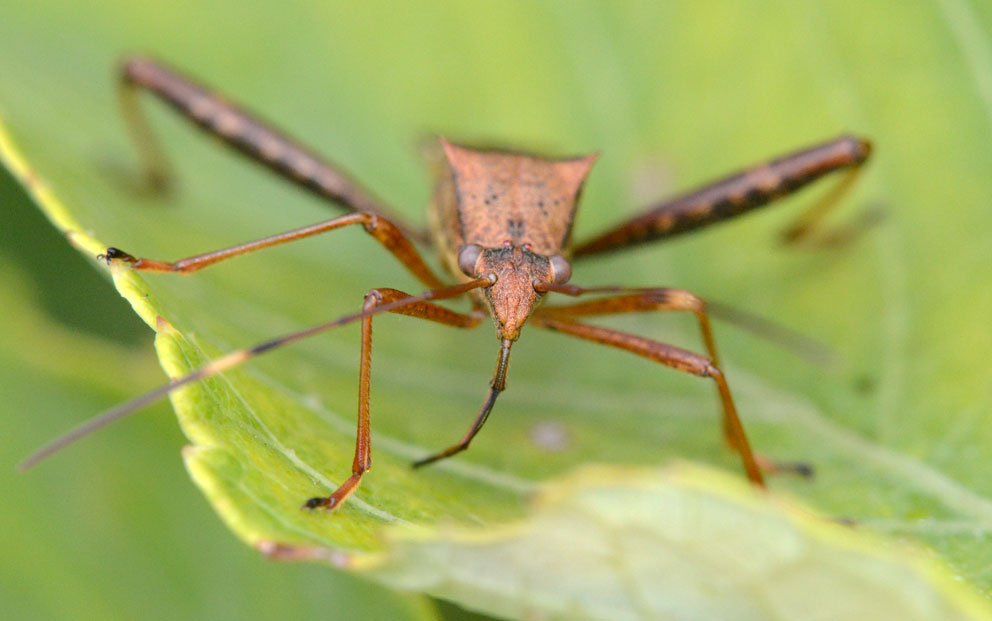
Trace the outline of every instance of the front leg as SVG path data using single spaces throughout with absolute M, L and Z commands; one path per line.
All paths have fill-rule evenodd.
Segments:
M 636 312 L 685 311 L 693 313 L 698 321 L 704 345 L 713 364 L 719 368 L 719 360 L 705 301 L 687 290 L 671 288 L 658 288 L 636 289 L 631 288 L 628 293 L 618 289 L 617 292 L 627 294 L 564 305 L 549 305 L 541 309 L 541 315 L 552 318 L 567 318 Z M 596 293 L 600 290 L 569 286 L 571 295 L 581 295 L 587 293 Z
M 596 330 L 590 326 L 572 321 L 575 317 L 638 312 L 654 312 L 675 311 L 692 312 L 697 319 L 703 341 L 709 357 L 706 363 L 716 371 L 721 379 L 716 379 L 711 371 L 705 376 L 714 377 L 723 408 L 722 424 L 724 437 L 729 446 L 744 455 L 739 441 L 746 441 L 721 369 L 705 301 L 687 290 L 668 288 L 626 289 L 617 287 L 585 288 L 573 285 L 562 285 L 550 289 L 575 296 L 591 293 L 622 293 L 614 296 L 566 305 L 550 305 L 541 309 L 535 321 L 536 325 L 552 328 L 547 322 L 558 320 L 581 329 Z M 791 463 L 781 463 L 756 454 L 752 457 L 762 469 L 768 472 L 788 472 L 810 477 L 813 473 L 812 466 L 801 462 Z M 572 335 L 587 338 L 592 332 Z M 682 350 L 676 350 L 682 354 L 690 353 Z M 706 367 L 697 366 L 695 372 Z
M 358 422 L 356 438 L 356 445 L 351 476 L 327 497 L 313 497 L 304 504 L 304 508 L 312 509 L 322 507 L 331 510 L 341 505 L 357 488 L 363 475 L 371 468 L 371 447 L 369 402 L 370 396 L 372 335 L 372 315 L 363 317 L 358 408 Z M 402 307 L 390 312 L 402 314 L 461 328 L 472 328 L 478 325 L 482 317 L 480 313 L 462 314 L 429 302 L 420 302 Z M 393 289 L 382 289 L 371 290 L 364 298 L 363 312 L 407 298 L 409 294 Z
M 723 406 L 725 432 L 729 443 L 740 455 L 748 478 L 757 486 L 764 487 L 762 472 L 753 452 L 736 410 L 728 385 L 722 371 L 710 360 L 695 353 L 650 339 L 607 328 L 580 323 L 539 313 L 532 320 L 537 326 L 628 351 L 678 370 L 699 376 L 711 378 L 715 383 Z
M 167 384 L 108 410 L 86 422 L 33 453 L 18 466 L 23 472 L 67 446 L 96 431 L 135 412 L 185 386 L 219 374 L 236 367 L 256 357 L 353 322 L 369 318 L 373 314 L 385 312 L 396 312 L 420 316 L 442 322 L 453 312 L 428 301 L 454 298 L 481 287 L 493 285 L 494 279 L 486 277 L 455 285 L 447 286 L 410 296 L 395 292 L 400 295 L 390 297 L 391 301 L 374 305 L 360 312 L 342 316 L 332 320 L 261 342 L 249 348 L 236 350 L 213 360 L 183 376 L 173 379 Z M 451 319 L 453 323 L 465 322 L 470 323 L 479 321 L 480 317 L 468 314 L 467 319 Z

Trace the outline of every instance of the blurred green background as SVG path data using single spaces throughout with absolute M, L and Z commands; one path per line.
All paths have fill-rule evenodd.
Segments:
M 181 180 L 198 205 L 173 211 L 131 205 L 116 173 L 132 161 L 114 110 L 72 101 L 76 92 L 112 94 L 112 62 L 126 50 L 150 51 L 224 88 L 307 139 L 415 220 L 428 192 L 414 149 L 418 138 L 431 131 L 563 153 L 601 150 L 577 225 L 580 236 L 615 220 L 645 200 L 846 130 L 867 134 L 878 144 L 877 157 L 835 223 L 870 205 L 884 208 L 888 219 L 850 247 L 836 252 L 783 252 L 772 240 L 804 200 L 711 233 L 581 266 L 583 281 L 675 285 L 771 317 L 831 345 L 843 363 L 829 374 L 731 329 L 720 329 L 720 343 L 733 368 L 770 384 L 743 382 L 738 396 L 756 444 L 778 455 L 810 457 L 824 475 L 815 484 L 781 483 L 823 511 L 856 517 L 881 533 L 926 544 L 987 595 L 992 589 L 991 482 L 992 394 L 987 353 L 992 346 L 992 256 L 992 8 L 988 3 L 942 0 L 933 3 L 649 2 L 447 2 L 422 6 L 381 3 L 241 7 L 240 3 L 98 4 L 11 1 L 0 6 L 0 114 L 20 142 L 44 154 L 48 179 L 101 239 L 122 239 L 154 256 L 172 258 L 315 220 L 323 211 L 236 161 L 155 112 L 174 155 L 190 156 Z M 183 470 L 178 448 L 185 443 L 166 404 L 102 433 L 27 476 L 11 474 L 17 460 L 67 426 L 162 381 L 146 329 L 89 260 L 70 248 L 4 172 L 0 177 L 0 386 L 7 408 L 0 424 L 0 523 L 7 534 L 0 567 L 0 600 L 10 618 L 298 617 L 430 618 L 434 603 L 390 592 L 325 568 L 266 563 L 228 534 Z M 482 461 L 546 476 L 588 459 L 652 462 L 654 450 L 737 468 L 734 457 L 720 453 L 712 417 L 675 417 L 647 430 L 637 415 L 656 393 L 638 391 L 609 421 L 616 441 L 595 438 L 597 412 L 575 414 L 535 396 L 545 376 L 557 385 L 608 386 L 603 399 L 654 381 L 654 369 L 629 370 L 597 360 L 600 354 L 535 335 L 516 350 L 510 386 L 531 385 L 504 415 L 508 426 L 485 431 L 520 446 L 522 466 L 505 456 L 500 441 L 472 447 Z M 527 445 L 528 418 L 538 409 L 552 420 L 573 420 L 580 454 L 545 456 Z M 475 408 L 495 349 L 488 333 L 451 357 L 451 365 L 479 367 L 479 384 L 438 399 L 454 412 Z M 368 287 L 392 283 L 401 273 L 377 259 L 329 267 L 353 301 Z M 245 291 L 271 305 L 308 284 L 299 272 L 275 283 L 263 260 L 249 264 L 270 276 L 250 285 L 222 275 L 198 281 Z M 709 387 L 666 377 L 658 389 L 710 413 Z M 271 328 L 233 323 L 215 330 L 237 344 L 251 342 Z M 311 298 L 292 299 L 281 327 L 325 316 L 304 310 Z M 324 246 L 285 256 L 299 265 L 335 262 Z M 403 383 L 386 381 L 381 409 L 411 398 Z M 411 343 L 381 346 L 384 359 L 426 347 L 414 337 Z M 443 334 L 427 355 L 432 360 L 464 338 Z M 341 253 L 374 251 L 357 237 L 340 242 Z M 91 194 L 71 185 L 80 170 L 96 181 Z M 408 432 L 426 445 L 444 443 L 425 431 Z M 690 321 L 665 335 L 694 338 Z M 327 398 L 350 413 L 345 392 Z M 576 369 L 554 368 L 564 350 Z M 657 330 L 655 322 L 632 320 L 627 327 Z M 119 204 L 106 208 L 98 198 L 117 195 Z

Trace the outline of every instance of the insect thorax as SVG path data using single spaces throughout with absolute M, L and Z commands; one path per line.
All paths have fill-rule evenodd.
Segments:
M 457 253 L 465 244 L 476 244 L 484 248 L 521 247 L 544 256 L 561 254 L 567 245 L 581 188 L 596 155 L 564 160 L 550 160 L 527 155 L 497 151 L 477 150 L 452 144 L 442 139 L 448 165 L 442 169 L 435 191 L 432 220 L 435 224 L 435 237 L 446 266 L 459 277 L 464 277 L 457 265 Z

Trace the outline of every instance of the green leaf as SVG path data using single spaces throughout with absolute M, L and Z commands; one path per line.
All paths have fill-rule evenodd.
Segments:
M 943 574 L 929 570 L 918 559 L 881 552 L 879 542 L 837 525 L 810 518 L 807 510 L 757 493 L 744 482 L 713 471 L 684 466 L 662 471 L 625 468 L 587 468 L 559 482 L 540 495 L 528 520 L 481 534 L 478 529 L 441 528 L 438 533 L 412 528 L 398 535 L 383 566 L 372 565 L 371 572 L 398 586 L 481 602 L 485 609 L 514 618 L 526 618 L 536 610 L 554 618 L 737 619 L 855 618 L 948 619 L 968 614 L 979 614 L 983 607 L 978 600 L 947 599 L 933 591 L 934 583 L 949 594 L 958 591 Z
M 848 129 L 871 137 L 879 149 L 835 223 L 853 219 L 865 205 L 881 205 L 890 217 L 848 246 L 831 250 L 785 250 L 773 244 L 775 232 L 810 196 L 705 234 L 576 266 L 574 282 L 681 286 L 773 319 L 829 344 L 842 362 L 830 371 L 803 364 L 737 330 L 720 328 L 717 337 L 751 442 L 763 453 L 815 463 L 816 481 L 775 479 L 772 496 L 789 493 L 826 515 L 853 519 L 864 529 L 935 551 L 961 579 L 987 594 L 992 588 L 992 481 L 987 477 L 992 431 L 986 355 L 992 345 L 992 264 L 986 259 L 992 185 L 987 169 L 992 133 L 991 14 L 965 0 L 947 0 L 931 6 L 882 3 L 610 5 L 579 3 L 335 7 L 324 4 L 262 7 L 217 4 L 194 12 L 172 5 L 69 8 L 45 2 L 0 8 L 0 113 L 9 125 L 2 155 L 60 229 L 91 257 L 110 244 L 143 256 L 174 259 L 312 222 L 328 213 L 315 201 L 235 160 L 153 105 L 153 123 L 176 162 L 181 188 L 170 198 L 142 195 L 133 186 L 134 162 L 115 109 L 112 66 L 124 49 L 148 50 L 230 93 L 329 155 L 413 220 L 430 189 L 409 148 L 423 130 L 567 153 L 601 151 L 575 228 L 580 237 L 616 220 L 645 199 L 635 177 L 652 178 L 654 197 Z M 528 329 L 515 349 L 506 393 L 470 452 L 427 471 L 410 472 L 408 462 L 457 440 L 483 398 L 497 345 L 488 329 L 465 333 L 394 316 L 377 319 L 372 409 L 375 468 L 343 510 L 331 516 L 298 511 L 301 500 L 329 490 L 350 474 L 358 341 L 355 327 L 342 329 L 175 394 L 182 429 L 196 447 L 186 453 L 188 467 L 226 522 L 247 542 L 325 548 L 393 583 L 416 584 L 472 607 L 507 614 L 573 612 L 567 594 L 499 589 L 468 577 L 527 566 L 500 559 L 512 536 L 487 551 L 460 544 L 466 528 L 492 543 L 509 522 L 539 534 L 542 519 L 569 525 L 553 503 L 530 506 L 532 491 L 581 500 L 601 483 L 559 477 L 588 462 L 647 467 L 681 457 L 739 472 L 739 462 L 721 446 L 711 386 L 624 355 Z M 157 350 L 171 377 L 221 353 L 358 309 L 363 292 L 378 285 L 418 291 L 418 285 L 359 231 L 343 232 L 245 257 L 186 278 L 115 272 L 115 283 L 149 325 L 158 328 Z M 935 572 L 878 551 L 878 541 L 845 548 L 846 530 L 824 536 L 801 519 L 797 528 L 805 555 L 822 583 L 795 583 L 794 601 L 816 602 L 816 590 L 888 558 L 867 602 L 928 612 L 918 598 L 977 614 L 981 605 L 940 578 L 919 582 Z M 684 506 L 708 508 L 716 518 L 779 525 L 720 478 Z M 691 319 L 644 316 L 615 322 L 625 328 L 698 349 Z M 694 485 L 673 474 L 654 474 L 619 498 L 657 508 L 656 494 L 687 495 Z M 403 562 L 454 549 L 465 552 L 478 573 L 453 565 L 443 586 L 425 580 L 438 566 Z M 615 595 L 634 584 L 614 566 Z M 610 605 L 606 596 L 577 612 L 589 615 Z M 759 599 L 765 587 L 751 582 L 741 597 Z M 595 503 L 575 519 L 601 514 L 608 503 Z M 409 523 L 431 535 L 410 540 Z M 561 442 L 542 441 L 549 429 Z
M 130 387 L 154 382 L 161 373 L 151 352 L 113 344 L 52 320 L 35 298 L 42 296 L 63 300 L 91 300 L 77 285 L 100 286 L 85 277 L 91 269 L 79 261 L 83 282 L 49 283 L 62 289 L 55 293 L 29 289 L 29 279 L 9 259 L 8 251 L 47 247 L 41 240 L 57 236 L 45 221 L 35 217 L 47 238 L 23 226 L 16 228 L 19 239 L 7 242 L 0 260 L 0 308 L 4 309 L 0 329 L 0 387 L 7 413 L 0 422 L 0 461 L 7 472 L 0 479 L 0 531 L 14 534 L 4 543 L 4 561 L 0 566 L 0 593 L 5 617 L 18 619 L 199 618 L 215 614 L 245 618 L 311 618 L 324 615 L 330 607 L 347 618 L 434 619 L 433 606 L 424 598 L 394 593 L 349 574 L 330 574 L 321 567 L 266 566 L 226 535 L 186 476 L 176 450 L 178 435 L 167 405 L 154 408 L 148 418 L 94 439 L 68 460 L 21 476 L 12 472 L 14 464 L 67 421 L 66 412 L 97 411 L 129 396 Z M 34 209 L 26 200 L 9 191 L 18 189 L 0 173 L 0 199 L 6 209 Z M 79 274 L 71 248 L 45 253 L 46 260 L 57 261 L 63 276 Z M 30 220 L 3 213 L 4 225 Z

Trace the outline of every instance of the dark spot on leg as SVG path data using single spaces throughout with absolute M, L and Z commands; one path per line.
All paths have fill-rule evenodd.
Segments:
M 728 215 L 733 212 L 735 205 L 732 201 L 724 197 L 714 203 L 711 207 L 711 211 L 721 216 Z

